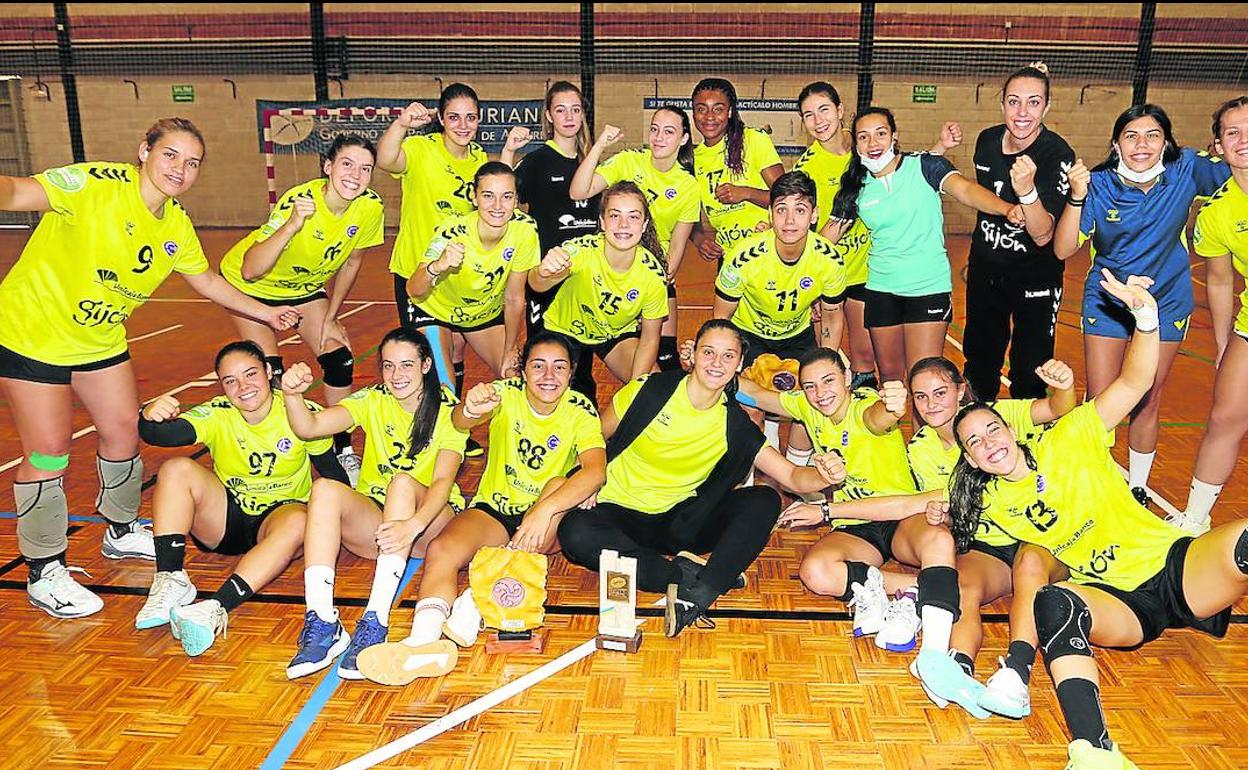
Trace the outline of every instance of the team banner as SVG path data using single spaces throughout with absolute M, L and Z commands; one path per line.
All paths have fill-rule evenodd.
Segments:
M 783 156 L 799 156 L 807 149 L 808 141 L 804 131 L 796 100 L 792 99 L 738 99 L 738 110 L 747 126 L 762 130 L 770 135 L 778 153 Z M 648 136 L 650 120 L 654 110 L 663 106 L 675 106 L 688 112 L 692 121 L 692 99 L 688 97 L 647 97 L 643 99 L 644 121 L 640 137 Z

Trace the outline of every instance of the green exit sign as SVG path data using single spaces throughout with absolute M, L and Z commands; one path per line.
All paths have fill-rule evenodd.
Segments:
M 937 99 L 937 85 L 914 85 L 912 93 L 912 103 L 936 103 Z
M 193 85 L 172 85 L 171 90 L 173 103 L 190 103 L 195 101 L 195 90 Z

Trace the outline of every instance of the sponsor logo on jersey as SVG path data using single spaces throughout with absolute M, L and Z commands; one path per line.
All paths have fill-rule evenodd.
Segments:
M 979 171 L 990 172 L 991 168 L 979 164 L 975 164 L 975 168 Z
M 850 444 L 850 434 L 848 430 L 843 430 L 841 437 L 841 447 L 848 447 Z
M 1109 209 L 1106 214 L 1106 222 L 1111 223 L 1117 223 L 1121 222 L 1121 218 L 1118 209 Z
M 504 262 L 509 262 L 513 257 L 515 252 L 515 248 L 509 247 L 502 252 L 502 258 Z
M 719 276 L 719 281 L 723 288 L 730 290 L 734 290 L 740 287 L 742 280 L 739 270 L 734 264 L 728 262 L 724 267 Z
M 282 454 L 288 454 L 293 447 L 293 443 L 291 439 L 287 437 L 284 437 L 277 442 L 276 447 L 277 451 Z
M 664 197 L 668 200 L 674 200 L 677 195 L 677 189 L 668 187 L 664 192 Z
M 73 167 L 64 167 L 46 170 L 43 176 L 55 187 L 66 192 L 77 192 L 85 186 L 86 176 L 81 169 Z
M 118 274 L 113 271 L 105 269 L 96 269 L 97 276 L 100 282 L 115 282 L 119 280 Z
M 1240 220 L 1235 223 L 1235 231 L 1237 234 L 1248 233 L 1248 220 Z
M 127 221 L 125 224 L 125 229 L 128 235 L 133 235 L 135 228 L 135 223 L 131 221 Z
M 546 445 L 551 451 L 556 450 L 560 446 L 561 442 L 558 436 L 553 434 L 546 440 Z
M 1024 291 L 1024 299 L 1050 298 L 1052 293 L 1050 289 L 1046 289 L 1041 291 Z
M 168 256 L 174 256 L 178 250 L 178 244 L 171 240 L 164 242 L 163 249 Z
M 632 302 L 637 300 L 639 296 L 639 291 L 635 288 L 630 288 L 625 296 L 627 301 Z
M 1094 325 L 1096 323 L 1097 319 L 1093 317 L 1085 317 L 1085 321 L 1090 325 Z
M 359 230 L 359 227 L 355 225 L 350 225 L 346 231 L 346 236 L 349 238 L 355 237 Z
M 1037 493 L 1042 494 L 1046 491 L 1047 485 L 1045 477 L 1041 474 L 1037 474 L 1036 483 Z
M 551 182 L 554 183 L 564 182 L 566 178 L 565 176 L 552 176 L 550 179 Z
M 799 282 L 799 287 L 804 290 L 810 289 L 813 286 L 814 282 L 812 278 L 808 276 L 803 276 Z

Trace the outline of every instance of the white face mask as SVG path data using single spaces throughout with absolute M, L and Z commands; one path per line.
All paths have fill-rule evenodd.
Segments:
M 1161 175 L 1165 169 L 1163 161 L 1160 156 L 1155 165 L 1143 171 L 1134 171 L 1127 166 L 1116 143 L 1114 147 L 1120 158 L 1115 172 L 1125 179 L 1136 184 L 1148 184 Z
M 873 174 L 877 174 L 883 170 L 896 156 L 895 149 L 895 145 L 891 145 L 878 159 L 872 159 L 868 156 L 864 155 L 859 158 L 861 163 Z

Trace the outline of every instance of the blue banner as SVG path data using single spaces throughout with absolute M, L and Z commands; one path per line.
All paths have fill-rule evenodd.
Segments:
M 769 134 L 779 154 L 783 156 L 797 156 L 805 152 L 810 140 L 804 131 L 796 99 L 754 99 L 740 98 L 738 102 L 738 111 L 746 124 Z M 688 97 L 643 97 L 643 109 L 645 113 L 646 129 L 641 136 L 647 135 L 649 118 L 652 112 L 662 106 L 674 106 L 689 112 L 692 119 L 692 99 Z

